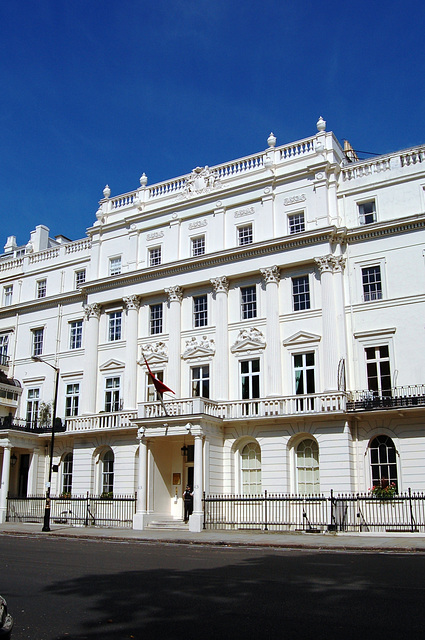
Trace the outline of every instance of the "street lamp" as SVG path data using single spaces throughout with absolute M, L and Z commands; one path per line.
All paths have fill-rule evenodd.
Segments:
M 51 502 L 50 495 L 52 472 L 52 464 L 54 448 L 55 425 L 57 404 L 59 373 L 59 368 L 44 360 L 38 356 L 32 356 L 32 360 L 46 364 L 55 370 L 54 398 L 52 412 L 52 430 L 50 450 L 49 473 L 48 478 L 48 482 L 46 486 L 46 498 L 44 518 L 44 522 L 42 530 L 44 532 L 50 532 L 50 516 L 51 508 L 50 510 Z

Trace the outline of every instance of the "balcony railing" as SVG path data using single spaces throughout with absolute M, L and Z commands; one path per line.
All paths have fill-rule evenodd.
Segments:
M 425 406 L 425 385 L 409 385 L 396 387 L 379 392 L 368 390 L 349 392 L 347 395 L 347 411 L 367 411 L 381 409 L 394 409 L 402 407 L 412 407 Z
M 0 418 L 0 430 L 13 430 L 39 434 L 42 433 L 51 433 L 51 425 L 41 425 L 39 422 L 5 416 L 7 417 Z M 60 419 L 58 419 L 55 428 L 55 433 L 63 432 L 67 429 Z
M 102 413 L 84 416 L 69 417 L 65 419 L 66 423 L 66 432 L 72 432 L 89 431 L 101 429 L 109 429 L 124 428 L 132 425 L 131 420 L 137 417 L 137 411 L 127 411 L 125 412 Z
M 4 368 L 8 368 L 10 364 L 10 358 L 9 356 L 2 353 L 1 355 L 0 353 L 0 367 Z

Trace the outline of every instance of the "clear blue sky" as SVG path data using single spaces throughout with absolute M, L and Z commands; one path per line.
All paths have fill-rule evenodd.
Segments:
M 424 5 L 418 1 L 344 1 L 205 0 L 3 0 L 0 8 L 1 96 L 0 213 L 2 225 L 0 253 L 8 235 L 16 235 L 19 244 L 25 243 L 36 224 L 47 224 L 53 234 L 79 239 L 93 222 L 104 185 L 108 182 L 114 195 L 137 189 L 142 171 L 147 173 L 150 184 L 190 172 L 196 165 L 213 165 L 263 150 L 270 131 L 276 134 L 279 145 L 315 134 L 317 118 L 322 115 L 340 140 L 347 138 L 357 150 L 385 153 L 425 142 Z

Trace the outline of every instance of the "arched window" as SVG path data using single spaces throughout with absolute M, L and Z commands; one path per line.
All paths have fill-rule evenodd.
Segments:
M 109 449 L 104 454 L 102 460 L 102 494 L 113 494 L 114 474 L 114 455 L 113 451 Z
M 71 493 L 72 487 L 73 460 L 73 453 L 67 453 L 63 459 L 63 466 L 62 487 L 62 491 L 65 495 L 65 493 Z
M 372 440 L 370 444 L 370 452 L 371 466 L 372 482 L 373 486 L 380 486 L 384 488 L 393 482 L 398 488 L 397 473 L 396 450 L 393 440 L 389 437 L 385 435 L 379 435 Z
M 255 442 L 250 442 L 244 446 L 241 452 L 241 477 L 242 493 L 246 495 L 261 494 L 261 453 L 260 446 Z
M 320 492 L 319 463 L 319 450 L 317 442 L 312 439 L 305 439 L 300 442 L 297 447 L 296 452 L 297 482 L 297 491 L 301 494 L 316 494 Z

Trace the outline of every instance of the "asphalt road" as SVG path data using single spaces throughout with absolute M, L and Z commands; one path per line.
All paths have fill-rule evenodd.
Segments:
M 0 536 L 0 593 L 6 597 L 15 622 L 13 640 L 77 640 L 146 639 L 175 640 L 195 638 L 221 640 L 229 638 L 254 639 L 352 639 L 425 638 L 422 610 L 425 593 L 425 554 L 361 553 L 213 547 L 147 543 L 73 540 L 49 538 Z

